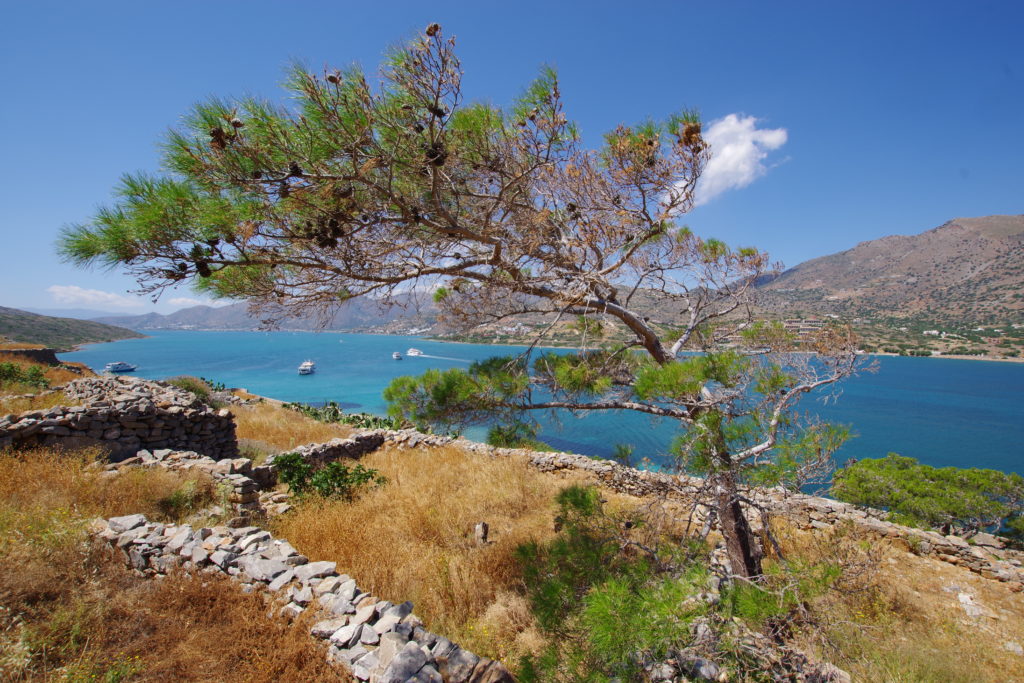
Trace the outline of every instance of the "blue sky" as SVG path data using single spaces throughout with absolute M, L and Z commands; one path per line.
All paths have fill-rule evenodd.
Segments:
M 924 2 L 552 2 L 261 2 L 33 2 L 0 2 L 4 20 L 0 26 L 0 229 L 5 252 L 0 271 L 0 305 L 19 307 L 83 307 L 129 313 L 151 311 L 149 302 L 125 293 L 136 285 L 121 273 L 82 270 L 60 263 L 52 247 L 62 224 L 85 220 L 109 195 L 122 172 L 158 169 L 157 141 L 191 104 L 211 94 L 282 96 L 279 86 L 286 63 L 297 58 L 314 68 L 360 62 L 372 71 L 386 45 L 402 41 L 435 20 L 458 39 L 467 98 L 507 104 L 546 62 L 558 68 L 569 113 L 593 145 L 608 128 L 689 107 L 700 109 L 720 153 L 705 177 L 703 203 L 685 220 L 698 234 L 761 247 L 789 265 L 885 235 L 918 233 L 958 216 L 1024 213 L 1024 51 L 1021 47 L 1024 2 Z M 166 293 L 156 310 L 174 310 L 196 295 L 183 289 Z

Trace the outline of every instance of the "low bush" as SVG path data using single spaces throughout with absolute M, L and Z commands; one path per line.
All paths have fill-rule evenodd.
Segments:
M 358 463 L 351 468 L 337 461 L 329 463 L 319 468 L 314 468 L 299 454 L 294 452 L 277 456 L 274 461 L 280 483 L 287 484 L 292 492 L 300 496 L 311 493 L 327 498 L 335 498 L 352 500 L 358 489 L 368 486 L 380 486 L 387 481 L 377 470 L 369 469 Z
M 283 407 L 297 412 L 307 417 L 321 422 L 346 424 L 358 429 L 379 429 L 398 430 L 412 428 L 412 424 L 402 419 L 389 416 L 384 417 L 365 413 L 345 413 L 336 402 L 331 401 L 322 406 L 316 406 L 300 403 L 286 403 Z
M 194 394 L 199 400 L 210 405 L 216 404 L 212 397 L 213 387 L 208 380 L 193 376 L 183 375 L 165 379 L 166 383 Z M 220 404 L 214 407 L 220 407 Z
M 50 384 L 45 375 L 43 368 L 38 365 L 20 366 L 12 362 L 0 362 L 0 391 L 7 393 L 27 393 L 49 388 Z

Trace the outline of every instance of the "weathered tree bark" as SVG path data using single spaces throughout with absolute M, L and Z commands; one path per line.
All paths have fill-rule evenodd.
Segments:
M 724 464 L 722 471 L 715 474 L 715 486 L 716 504 L 720 527 L 725 543 L 733 574 L 749 579 L 758 578 L 762 573 L 762 551 L 757 547 L 754 535 L 746 518 L 743 513 L 739 498 L 735 473 Z

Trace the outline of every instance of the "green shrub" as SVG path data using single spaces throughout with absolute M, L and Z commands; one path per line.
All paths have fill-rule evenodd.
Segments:
M 273 460 L 277 470 L 279 481 L 288 485 L 291 491 L 300 496 L 312 493 L 327 498 L 337 498 L 351 500 L 358 489 L 370 485 L 381 485 L 387 481 L 378 471 L 356 464 L 351 468 L 337 461 L 329 463 L 321 468 L 315 469 L 299 454 L 294 452 L 278 456 Z
M 1012 531 L 1024 515 L 1024 477 L 988 469 L 945 467 L 936 468 L 918 463 L 915 459 L 891 453 L 884 458 L 861 460 L 838 471 L 830 492 L 839 500 L 888 510 L 895 521 L 913 526 L 937 528 L 947 533 L 952 531 L 961 533 L 986 529 L 998 530 L 1005 525 Z
M 166 383 L 192 393 L 200 400 L 206 403 L 211 403 L 212 397 L 211 395 L 212 389 L 211 385 L 205 380 L 201 378 L 192 376 L 183 375 L 167 379 Z
M 379 429 L 398 430 L 410 428 L 414 426 L 406 420 L 389 416 L 385 417 L 364 413 L 345 413 L 336 402 L 331 401 L 322 406 L 313 406 L 301 403 L 285 403 L 284 407 L 300 413 L 312 419 L 322 422 L 346 424 L 361 429 Z
M 170 518 L 179 520 L 213 503 L 213 492 L 209 486 L 203 486 L 198 480 L 187 480 L 168 496 L 158 502 L 159 509 Z
M 525 588 L 536 620 L 554 645 L 539 656 L 522 660 L 519 675 L 522 681 L 607 681 L 609 677 L 639 681 L 638 657 L 665 657 L 672 646 L 681 646 L 688 638 L 689 623 L 708 609 L 705 602 L 692 599 L 707 581 L 706 564 L 698 562 L 657 563 L 645 553 L 624 552 L 624 530 L 638 527 L 639 519 L 619 519 L 605 514 L 599 490 L 593 487 L 570 486 L 557 495 L 559 535 L 547 544 L 528 543 L 517 550 Z M 672 548 L 660 547 L 659 551 L 671 556 Z
M 493 426 L 489 429 L 486 440 L 489 445 L 506 448 L 520 448 L 546 452 L 552 452 L 556 450 L 536 437 L 539 430 L 539 426 L 529 423 L 515 421 L 509 424 L 501 424 Z
M 45 376 L 45 372 L 41 366 L 32 365 L 25 369 L 11 362 L 2 362 L 0 366 L 0 389 L 12 389 L 19 385 L 23 385 L 31 389 L 44 389 L 49 388 L 49 382 Z

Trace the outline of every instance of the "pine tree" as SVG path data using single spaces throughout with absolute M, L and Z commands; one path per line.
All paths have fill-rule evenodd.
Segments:
M 800 398 L 855 371 L 854 341 L 848 331 L 831 328 L 800 345 L 777 326 L 754 324 L 754 283 L 772 267 L 765 253 L 695 236 L 679 219 L 693 207 L 695 185 L 710 154 L 697 113 L 690 111 L 609 131 L 599 149 L 584 149 L 577 129 L 565 114 L 557 75 L 546 68 L 509 109 L 463 101 L 456 45 L 433 24 L 425 34 L 388 55 L 375 88 L 358 68 L 316 73 L 295 66 L 287 85 L 296 105 L 288 109 L 257 98 L 199 103 L 164 143 L 164 175 L 126 174 L 117 189 L 117 203 L 63 232 L 60 250 L 73 263 L 127 268 L 149 293 L 186 282 L 214 296 L 247 300 L 270 320 L 290 314 L 330 314 L 351 297 L 370 296 L 383 300 L 430 289 L 447 319 L 468 326 L 529 313 L 576 321 L 587 348 L 575 354 L 496 359 L 462 371 L 432 372 L 397 382 L 386 392 L 395 412 L 422 421 L 453 424 L 502 419 L 509 435 L 536 410 L 635 411 L 675 421 L 682 432 L 674 447 L 683 467 L 707 474 L 709 510 L 718 517 L 735 573 L 750 577 L 760 574 L 759 550 L 744 515 L 743 487 L 751 482 L 788 481 L 824 465 L 842 438 L 841 430 L 799 419 L 794 409 Z M 604 320 L 627 329 L 629 340 L 615 344 L 599 341 Z M 658 302 L 659 319 L 649 319 L 636 308 L 641 299 Z

